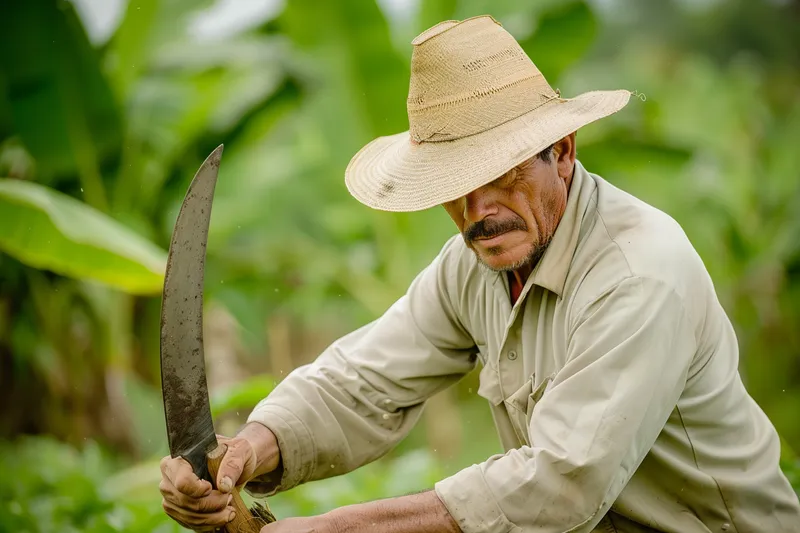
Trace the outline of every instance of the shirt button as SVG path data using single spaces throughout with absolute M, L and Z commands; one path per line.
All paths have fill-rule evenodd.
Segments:
M 512 350 L 513 351 L 509 351 L 507 355 L 507 358 L 512 361 L 517 359 L 517 352 Z
M 721 528 L 723 531 L 727 531 L 730 527 L 730 524 L 728 523 L 723 523 L 721 527 Z

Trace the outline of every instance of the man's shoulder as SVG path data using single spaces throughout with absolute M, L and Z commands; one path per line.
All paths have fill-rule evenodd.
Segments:
M 599 294 L 630 278 L 641 278 L 661 284 L 674 291 L 684 300 L 695 298 L 699 291 L 706 293 L 710 287 L 710 279 L 704 264 L 681 225 L 668 213 L 613 185 L 598 176 L 593 176 L 597 184 L 596 215 L 593 226 L 575 256 L 576 272 L 584 297 L 592 297 L 588 293 L 595 292 Z

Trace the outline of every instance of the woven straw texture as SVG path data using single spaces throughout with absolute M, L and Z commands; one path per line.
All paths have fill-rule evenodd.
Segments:
M 571 99 L 561 98 L 510 34 L 492 16 L 482 16 L 460 21 L 445 21 L 427 30 L 412 41 L 411 76 L 407 104 L 409 131 L 375 139 L 360 150 L 351 160 L 345 172 L 345 183 L 352 195 L 367 206 L 384 211 L 419 211 L 456 199 L 490 182 L 560 139 L 589 123 L 619 111 L 629 102 L 630 92 L 625 90 L 588 92 Z

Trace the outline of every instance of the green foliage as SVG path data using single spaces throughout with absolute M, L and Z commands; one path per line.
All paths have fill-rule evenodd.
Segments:
M 782 468 L 788 479 L 790 483 L 794 488 L 800 498 L 800 460 L 795 460 L 793 461 L 786 461 L 781 464 Z
M 5 90 L 0 92 L 0 98 L 10 110 L 10 130 L 19 136 L 36 162 L 39 178 L 49 183 L 74 173 L 78 173 L 87 202 L 104 211 L 108 206 L 103 187 L 100 168 L 103 161 L 117 150 L 121 141 L 121 112 L 101 72 L 97 50 L 92 49 L 70 3 L 47 0 L 32 0 L 24 2 L 14 2 L 6 6 L 0 25 L 0 68 L 3 73 Z M 24 54 L 10 52 L 24 49 Z
M 228 412 L 240 410 L 252 410 L 259 401 L 264 398 L 274 389 L 276 382 L 272 376 L 266 375 L 257 375 L 218 390 L 210 397 L 212 416 L 216 417 L 221 414 Z
M 527 39 L 521 40 L 520 44 L 529 56 L 534 58 L 537 66 L 547 79 L 553 83 L 557 81 L 562 73 L 585 55 L 591 45 L 595 42 L 597 30 L 597 22 L 594 14 L 584 1 L 566 2 L 539 18 L 536 31 Z
M 143 507 L 128 503 L 125 499 L 110 499 L 103 491 L 104 478 L 112 472 L 112 464 L 96 445 L 87 445 L 81 452 L 53 441 L 41 439 L 25 439 L 15 444 L 0 443 L 0 464 L 4 472 L 0 485 L 0 530 L 5 531 L 97 533 L 119 531 L 155 531 L 155 525 L 165 521 L 153 511 L 159 508 L 157 499 Z
M 4 228 L 0 236 L 0 248 L 29 266 L 80 279 L 94 279 L 134 294 L 158 294 L 161 290 L 166 259 L 166 253 L 113 219 L 68 196 L 38 184 L 19 180 L 0 179 L 0 227 Z

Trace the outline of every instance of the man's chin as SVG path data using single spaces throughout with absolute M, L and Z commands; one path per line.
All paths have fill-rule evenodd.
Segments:
M 506 272 L 515 270 L 525 265 L 529 262 L 530 254 L 514 254 L 513 250 L 507 251 L 500 249 L 489 249 L 479 252 L 476 251 L 476 255 L 480 263 L 490 270 L 497 272 Z
M 480 264 L 486 268 L 494 272 L 508 272 L 517 270 L 524 267 L 534 267 L 539 261 L 546 250 L 546 246 L 531 246 L 526 250 L 520 250 L 516 247 L 510 250 L 505 250 L 499 247 L 495 249 L 473 250 Z

